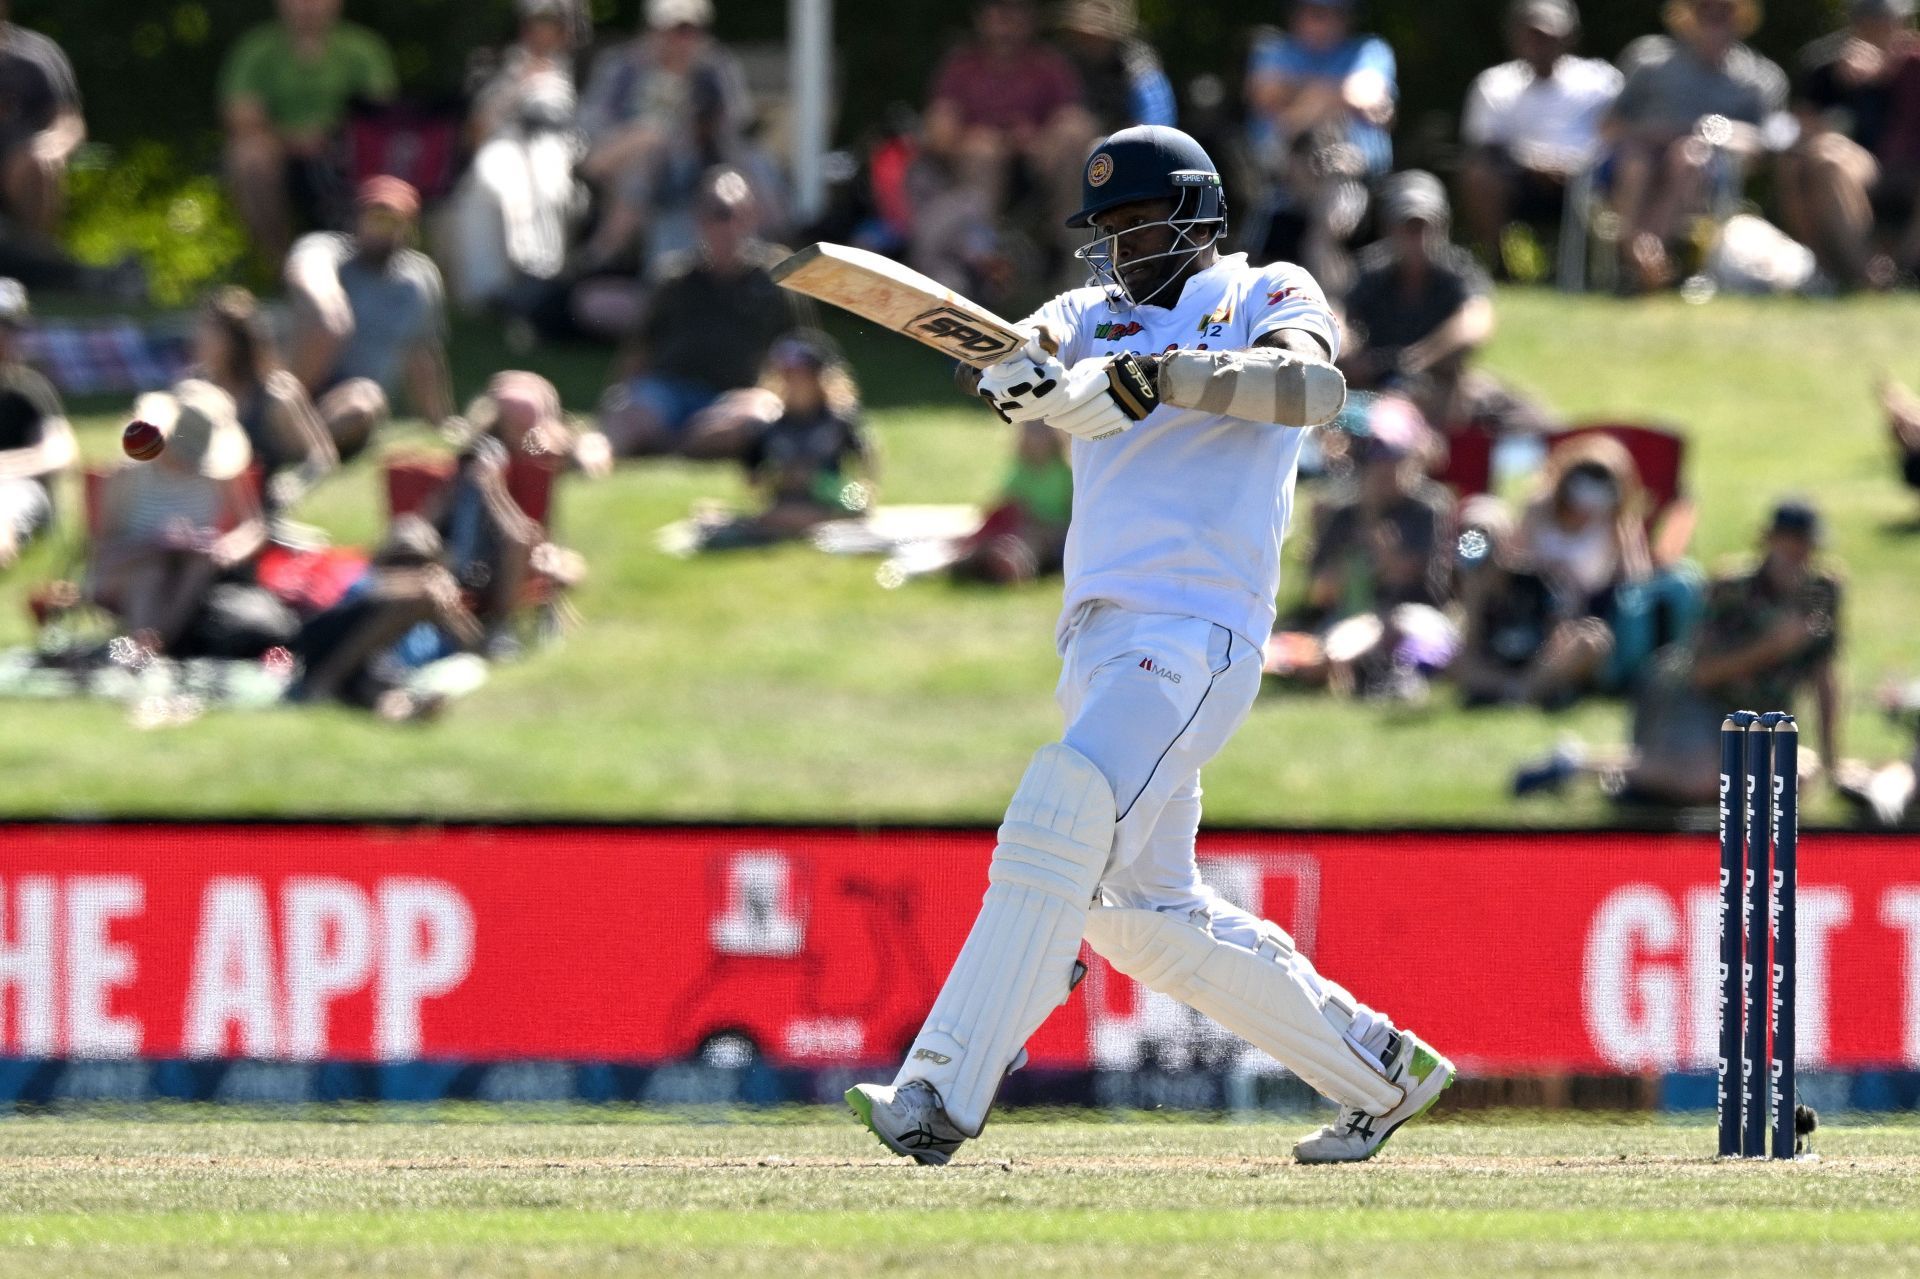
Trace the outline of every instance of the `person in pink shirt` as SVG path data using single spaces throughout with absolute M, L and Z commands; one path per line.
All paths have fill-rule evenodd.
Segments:
M 914 242 L 915 265 L 948 283 L 993 294 L 1006 264 L 993 235 L 993 226 L 1004 214 L 1046 229 L 1037 243 L 1064 258 L 1073 246 L 1056 231 L 1079 198 L 1079 164 L 1098 132 L 1092 116 L 1085 108 L 1082 84 L 1066 56 L 1036 38 L 1036 10 L 1031 0 L 984 0 L 975 10 L 974 39 L 950 51 L 936 74 L 924 122 L 924 151 L 939 190 L 921 203 Z

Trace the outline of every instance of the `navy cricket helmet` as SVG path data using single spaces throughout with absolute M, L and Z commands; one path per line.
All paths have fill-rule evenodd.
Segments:
M 1137 125 L 1115 132 L 1095 148 L 1084 169 L 1082 207 L 1066 221 L 1070 228 L 1090 227 L 1093 216 L 1134 201 L 1165 198 L 1176 200 L 1180 221 L 1219 222 L 1225 230 L 1226 202 L 1218 168 L 1195 138 L 1175 128 L 1157 125 Z

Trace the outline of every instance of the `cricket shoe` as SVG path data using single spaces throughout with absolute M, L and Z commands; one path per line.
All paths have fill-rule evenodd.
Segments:
M 843 1095 L 851 1109 L 880 1141 L 894 1153 L 914 1159 L 922 1165 L 945 1165 L 967 1137 L 950 1122 L 935 1088 L 924 1081 L 913 1080 L 897 1087 L 873 1084 L 858 1084 Z
M 1386 1076 L 1405 1090 L 1401 1104 L 1380 1117 L 1356 1108 L 1343 1109 L 1334 1122 L 1296 1144 L 1293 1152 L 1297 1161 L 1306 1164 L 1358 1162 L 1370 1159 L 1401 1125 L 1430 1109 L 1456 1076 L 1453 1063 L 1429 1049 L 1409 1031 L 1395 1031 L 1386 1056 Z

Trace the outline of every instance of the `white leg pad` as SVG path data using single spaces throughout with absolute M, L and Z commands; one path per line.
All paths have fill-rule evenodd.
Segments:
M 1105 868 L 1114 838 L 1116 807 L 1109 783 L 1090 761 L 1062 743 L 1037 751 L 1010 803 L 989 869 L 989 886 L 975 922 L 894 1084 L 923 1079 L 938 1090 L 949 1120 L 963 1132 L 977 1136 L 1004 1074 L 1045 1018 L 1067 998 L 1093 892 Z
M 1095 907 L 1087 917 L 1086 942 L 1118 971 L 1199 1011 L 1263 1051 L 1336 1103 L 1382 1115 L 1402 1102 L 1404 1091 L 1385 1077 L 1379 1063 L 1351 1038 L 1354 1004 L 1341 988 L 1320 982 L 1283 931 L 1272 925 L 1256 951 L 1224 941 L 1182 916 L 1141 909 Z

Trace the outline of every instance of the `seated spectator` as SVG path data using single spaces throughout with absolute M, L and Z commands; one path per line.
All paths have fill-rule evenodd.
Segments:
M 0 279 L 0 572 L 14 565 L 26 543 L 53 527 L 55 483 L 78 459 L 77 443 L 56 389 L 40 374 L 20 361 L 16 341 L 29 316 L 27 293 L 16 280 Z
M 1482 495 L 1465 503 L 1460 516 L 1461 533 L 1456 545 L 1458 588 L 1464 631 L 1462 650 L 1447 673 L 1468 706 L 1510 704 L 1565 705 L 1604 662 L 1611 648 L 1611 636 L 1603 622 L 1582 612 L 1527 561 L 1510 513 L 1497 498 Z
M 1893 256 L 1875 244 L 1876 208 L 1911 216 L 1920 187 L 1920 155 L 1898 156 L 1885 150 L 1899 133 L 1897 111 L 1920 106 L 1901 103 L 1896 89 L 1920 56 L 1920 43 L 1911 27 L 1913 0 L 1852 0 L 1847 25 L 1801 50 L 1792 100 L 1801 131 L 1796 145 L 1781 157 L 1779 196 L 1784 228 L 1814 252 L 1824 272 L 1843 287 L 1889 287 L 1899 269 Z
M 454 407 L 445 347 L 444 287 L 437 266 L 413 247 L 419 211 L 418 193 L 402 179 L 379 175 L 362 184 L 356 233 L 315 232 L 297 243 L 287 259 L 285 276 L 295 317 L 288 364 L 315 398 L 322 417 L 341 457 L 349 460 L 368 444 L 376 428 L 389 417 L 393 398 L 404 384 L 414 412 L 436 427 L 452 415 Z
M 64 210 L 67 168 L 72 154 L 87 137 L 77 82 L 68 57 L 51 39 L 10 22 L 11 0 L 0 0 L 0 199 L 9 228 L 43 245 L 53 242 Z
M 1080 79 L 1087 108 L 1098 132 L 1105 135 L 1136 124 L 1177 125 L 1177 101 L 1158 54 L 1141 36 L 1134 0 L 1069 0 L 1058 19 L 1066 53 Z
M 194 334 L 194 373 L 231 396 L 263 484 L 263 505 L 270 518 L 286 512 L 339 464 L 335 445 L 304 387 L 280 362 L 267 321 L 252 293 L 238 286 L 219 289 L 205 301 Z
M 533 302 L 527 282 L 554 280 L 563 270 L 573 221 L 582 208 L 582 193 L 572 169 L 581 152 L 572 57 L 580 20 L 572 0 L 519 0 L 519 39 L 497 58 L 475 87 L 467 131 L 474 158 L 454 198 L 457 268 L 453 271 L 457 300 L 470 310 L 490 305 L 525 307 Z
M 601 400 L 601 426 L 620 457 L 683 453 L 699 435 L 694 419 L 727 392 L 755 386 L 772 341 L 802 321 L 794 295 L 774 284 L 770 270 L 787 252 L 756 237 L 753 197 L 742 175 L 723 168 L 704 179 L 696 213 L 701 247 L 662 264 L 661 282 L 648 301 L 645 316 L 620 358 L 621 377 Z
M 341 0 L 276 0 L 277 20 L 255 28 L 236 42 L 222 70 L 220 96 L 226 135 L 226 174 L 234 202 L 259 254 L 271 263 L 283 260 L 293 240 L 296 216 L 309 227 L 337 227 L 347 199 L 331 151 L 350 104 L 356 100 L 384 102 L 396 94 L 397 78 L 389 48 L 370 30 L 340 20 Z
M 401 516 L 375 553 L 366 573 L 335 604 L 304 623 L 290 646 L 300 672 L 287 697 L 306 702 L 335 701 L 373 711 L 385 719 L 398 721 L 425 718 L 439 710 L 440 700 L 411 693 L 405 686 L 413 665 L 401 645 L 424 628 L 450 652 L 477 649 L 483 640 L 482 626 L 463 603 L 459 584 L 443 562 L 443 544 L 433 527 L 417 516 Z
M 1763 150 L 1762 128 L 1786 106 L 1786 78 L 1777 66 L 1741 42 L 1760 24 L 1757 0 L 1670 0 L 1663 14 L 1673 38 L 1649 37 L 1629 49 L 1627 78 L 1605 126 L 1614 151 L 1610 198 L 1620 219 L 1626 264 L 1638 289 L 1656 289 L 1674 281 L 1669 247 L 1683 237 L 1685 221 L 1709 207 L 1715 185 L 1737 182 L 1747 163 Z
M 230 395 L 207 381 L 186 380 L 169 392 L 144 395 L 135 407 L 136 416 L 161 428 L 167 444 L 156 460 L 117 469 L 104 485 L 98 529 L 89 564 L 89 594 L 151 652 L 171 652 L 196 620 L 218 578 L 254 557 L 265 543 L 266 527 L 249 475 L 251 452 Z
M 563 421 L 557 389 L 546 378 L 522 370 L 498 373 L 468 411 L 453 479 L 437 500 L 422 510 L 444 541 L 446 561 L 486 634 L 489 655 L 503 656 L 517 648 L 511 626 L 526 597 L 525 586 L 536 573 L 568 587 L 584 576 L 584 562 L 575 554 L 551 544 L 543 524 L 519 504 L 512 483 L 515 466 L 543 467 L 554 472 L 575 464 L 591 475 L 604 474 L 611 457 L 598 433 L 576 433 Z
M 1396 174 L 1384 185 L 1380 208 L 1386 237 L 1362 252 L 1359 273 L 1344 304 L 1346 339 L 1339 363 L 1353 390 L 1393 389 L 1413 399 L 1426 419 L 1448 433 L 1472 423 L 1497 433 L 1536 433 L 1546 427 L 1546 414 L 1488 375 L 1469 366 L 1474 354 L 1492 335 L 1495 323 L 1491 281 L 1469 252 L 1448 241 L 1450 213 L 1444 187 L 1431 173 L 1411 171 Z
M 1920 786 L 1920 681 L 1883 687 L 1878 699 L 1884 712 L 1914 741 L 1909 757 L 1894 760 L 1877 767 L 1862 759 L 1835 761 L 1830 770 L 1835 792 L 1863 815 L 1869 815 L 1883 827 L 1898 826 L 1906 819 Z
M 1351 487 L 1336 497 L 1318 519 L 1305 597 L 1292 625 L 1307 636 L 1280 636 L 1270 650 L 1269 672 L 1343 692 L 1416 698 L 1425 692 L 1425 674 L 1443 668 L 1451 661 L 1458 634 L 1443 613 L 1450 587 L 1451 498 L 1424 476 L 1424 463 L 1437 442 L 1415 406 L 1403 397 L 1387 395 L 1372 401 L 1353 451 L 1357 470 Z
M 1621 691 L 1633 685 L 1657 646 L 1689 635 L 1698 615 L 1698 576 L 1689 564 L 1656 565 L 1648 548 L 1645 525 L 1647 500 L 1632 458 L 1616 439 L 1592 434 L 1565 443 L 1549 457 L 1538 495 L 1527 507 L 1516 537 L 1515 560 L 1542 579 L 1554 598 L 1557 616 L 1573 628 L 1564 632 L 1571 645 L 1553 655 L 1560 660 L 1530 672 L 1527 684 L 1509 684 L 1499 701 L 1524 688 L 1528 699 L 1547 705 L 1566 704 L 1588 690 Z
M 1903 482 L 1910 489 L 1920 492 L 1920 397 L 1901 384 L 1883 376 L 1877 388 L 1882 407 L 1886 415 L 1898 466 Z
M 638 246 L 642 265 L 693 245 L 690 211 L 702 176 L 715 165 L 738 162 L 753 107 L 738 60 L 709 35 L 713 14 L 711 0 L 647 0 L 644 30 L 636 39 L 608 50 L 595 62 L 581 105 L 579 120 L 589 146 L 580 170 L 602 193 L 605 205 L 583 254 L 582 268 L 590 273 L 629 258 Z
M 1352 34 L 1353 0 L 1293 0 L 1286 32 L 1262 34 L 1251 50 L 1246 86 L 1248 146 L 1267 189 L 1249 245 L 1257 261 L 1288 260 L 1304 265 L 1333 296 L 1344 294 L 1351 270 L 1344 247 L 1366 216 L 1368 185 L 1392 169 L 1391 129 L 1397 95 L 1395 54 L 1383 39 Z
M 769 353 L 763 387 L 777 405 L 774 416 L 748 447 L 743 457 L 763 509 L 715 532 L 705 544 L 708 549 L 764 544 L 800 537 L 821 523 L 861 515 L 869 506 L 877 458 L 863 425 L 857 385 L 843 356 L 825 334 L 803 331 L 780 339 Z
M 1604 60 L 1576 57 L 1572 52 L 1579 35 L 1579 15 L 1571 0 L 1515 0 L 1509 7 L 1505 32 L 1515 59 L 1481 72 L 1468 93 L 1462 125 L 1463 140 L 1469 149 L 1461 173 L 1460 198 L 1471 243 L 1486 262 L 1516 273 L 1505 252 L 1508 227 L 1518 224 L 1537 228 L 1555 238 L 1562 217 L 1569 180 L 1586 171 L 1599 153 L 1601 122 L 1624 83 L 1620 71 Z
M 1083 87 L 1069 60 L 1036 38 L 1036 13 L 1032 0 L 980 0 L 974 11 L 974 40 L 949 51 L 938 68 L 925 114 L 922 177 L 929 187 L 916 208 L 912 260 L 920 270 L 953 286 L 992 298 L 1011 283 L 1012 260 L 1000 236 L 1002 220 L 1011 219 L 1050 263 L 1038 269 L 1045 276 L 1053 265 L 1065 266 L 1078 238 L 1065 227 L 1066 218 L 1078 205 L 1083 167 L 1098 128 L 1083 104 Z
M 1793 709 L 1800 693 L 1811 687 L 1816 703 L 1816 730 L 1823 767 L 1837 760 L 1838 688 L 1833 658 L 1840 645 L 1841 584 L 1837 576 L 1817 562 L 1821 522 L 1814 508 L 1790 500 L 1777 506 L 1764 536 L 1763 555 L 1757 567 L 1717 579 L 1710 590 L 1705 619 L 1691 641 L 1662 649 L 1635 703 L 1632 750 L 1598 757 L 1573 744 L 1515 775 L 1516 795 L 1556 788 L 1583 772 L 1601 774 L 1617 797 L 1636 803 L 1707 805 L 1718 799 L 1719 727 L 1726 712 L 1739 708 Z
M 960 557 L 949 568 L 955 579 L 1008 586 L 1061 572 L 1066 538 L 1071 517 L 1073 482 L 1071 465 L 1067 456 L 1067 437 L 1038 420 L 1016 425 L 1016 450 L 997 503 L 962 547 Z

